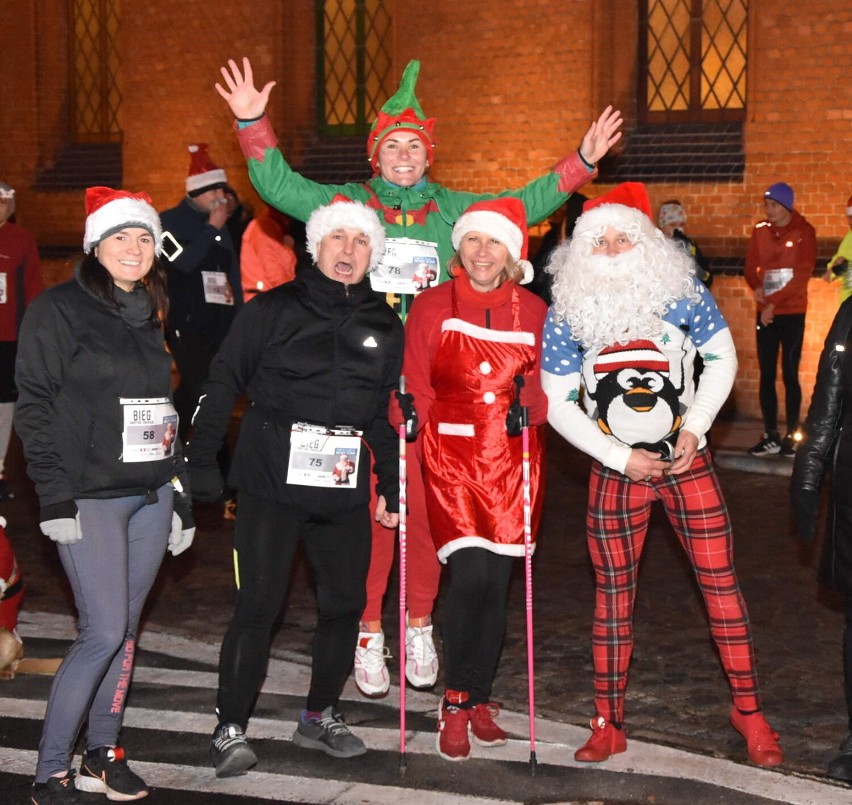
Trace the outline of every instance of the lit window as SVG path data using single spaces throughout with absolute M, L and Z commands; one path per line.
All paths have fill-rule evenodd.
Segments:
M 366 133 L 384 102 L 394 91 L 391 55 L 386 46 L 392 41 L 390 3 L 383 0 L 317 0 L 320 44 L 319 83 L 321 94 L 319 101 L 320 129 L 324 134 L 353 135 Z
M 69 5 L 70 23 L 69 27 L 70 65 L 70 125 L 72 140 L 77 143 L 113 143 L 122 141 L 122 132 L 119 118 L 122 96 L 120 85 L 120 63 L 117 46 L 119 9 L 119 0 L 72 0 Z
M 663 118 L 670 120 L 742 120 L 746 104 L 748 0 L 640 0 L 640 40 L 642 72 L 639 89 L 642 109 L 647 120 Z

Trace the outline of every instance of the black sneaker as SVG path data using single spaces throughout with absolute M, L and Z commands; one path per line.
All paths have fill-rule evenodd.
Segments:
M 34 783 L 31 788 L 30 801 L 33 805 L 82 805 L 82 800 L 75 789 L 74 782 L 75 771 L 70 770 L 64 778 L 52 777 L 45 783 Z
M 249 746 L 243 730 L 239 725 L 232 723 L 219 725 L 214 733 L 210 745 L 210 756 L 217 777 L 229 777 L 243 775 L 257 763 L 257 757 Z
M 780 435 L 776 432 L 768 433 L 764 432 L 760 441 L 754 446 L 747 451 L 751 455 L 761 457 L 773 455 L 777 455 L 781 450 L 781 442 Z
M 106 794 L 110 801 L 130 801 L 146 797 L 149 791 L 144 781 L 128 767 L 124 751 L 119 747 L 102 747 L 95 750 L 88 751 L 83 755 L 79 774 L 75 781 L 76 788 L 81 791 Z
M 798 446 L 798 442 L 793 434 L 787 434 L 784 438 L 781 444 L 780 453 L 781 456 L 787 458 L 795 458 L 796 450 Z
M 304 748 L 321 750 L 334 757 L 343 758 L 353 757 L 365 754 L 367 750 L 362 740 L 353 734 L 345 724 L 342 716 L 331 706 L 322 711 L 320 718 L 311 718 L 306 721 L 301 718 L 292 739 L 295 744 Z

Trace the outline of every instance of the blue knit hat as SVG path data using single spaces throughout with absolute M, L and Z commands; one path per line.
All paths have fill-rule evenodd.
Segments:
M 791 186 L 783 182 L 779 182 L 770 186 L 764 193 L 764 199 L 771 199 L 784 207 L 788 210 L 793 210 L 794 204 L 794 192 Z

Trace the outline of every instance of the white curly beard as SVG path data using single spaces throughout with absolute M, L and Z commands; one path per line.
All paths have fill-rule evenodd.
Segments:
M 582 236 L 562 245 L 554 252 L 548 270 L 555 275 L 552 290 L 554 314 L 568 324 L 573 338 L 588 349 L 596 349 L 658 335 L 663 328 L 662 318 L 672 304 L 685 297 L 694 297 L 694 264 L 687 254 L 658 232 L 659 237 L 646 238 L 641 235 L 633 248 L 614 257 L 591 254 L 591 239 Z

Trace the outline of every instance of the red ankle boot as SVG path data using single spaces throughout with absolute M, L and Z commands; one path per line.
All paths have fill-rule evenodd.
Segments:
M 746 740 L 749 759 L 754 763 L 761 766 L 776 766 L 782 764 L 784 760 L 783 754 L 777 742 L 779 737 L 777 733 L 773 731 L 761 712 L 744 715 L 735 707 L 731 708 L 730 721 L 735 730 Z
M 445 759 L 451 761 L 463 761 L 469 758 L 471 749 L 469 740 L 468 729 L 470 710 L 461 708 L 457 705 L 465 704 L 468 700 L 468 692 L 447 690 L 439 706 L 437 727 L 436 746 L 438 754 Z
M 576 751 L 574 757 L 577 762 L 599 762 L 607 760 L 610 756 L 626 751 L 626 738 L 622 730 L 615 727 L 600 716 L 596 716 L 590 723 L 593 734 L 583 746 Z

